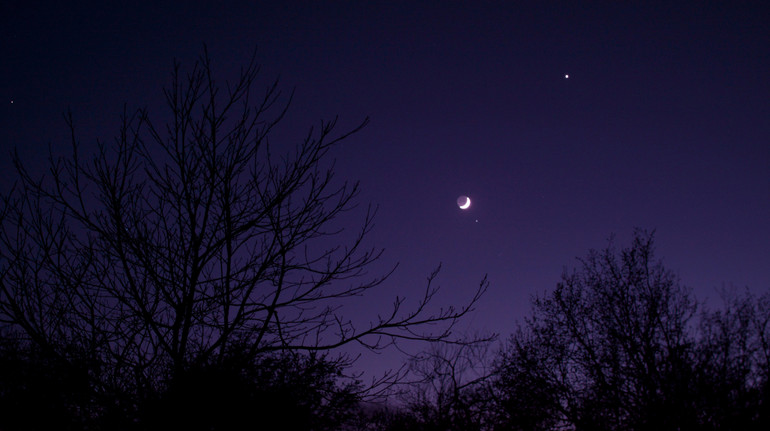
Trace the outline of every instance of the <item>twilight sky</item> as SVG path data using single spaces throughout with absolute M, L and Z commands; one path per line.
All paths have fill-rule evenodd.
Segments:
M 370 116 L 371 124 L 335 151 L 338 178 L 362 181 L 361 203 L 380 205 L 370 244 L 386 248 L 383 265 L 401 264 L 385 289 L 357 304 L 353 317 L 386 310 L 394 294 L 417 294 L 430 270 L 442 261 L 441 283 L 446 303 L 467 299 L 482 276 L 488 273 L 491 289 L 465 327 L 507 334 L 529 310 L 529 297 L 554 287 L 563 269 L 589 249 L 603 247 L 613 232 L 624 246 L 635 227 L 656 229 L 658 255 L 700 299 L 715 297 L 717 287 L 734 286 L 764 292 L 770 289 L 770 30 L 770 10 L 760 2 L 396 1 L 220 1 L 48 2 L 10 1 L 0 5 L 0 178 L 4 192 L 14 179 L 8 155 L 15 146 L 30 166 L 40 166 L 50 142 L 55 151 L 66 150 L 67 132 L 61 113 L 71 107 L 84 148 L 114 136 L 123 104 L 162 113 L 162 87 L 168 85 L 173 57 L 190 66 L 206 42 L 217 72 L 232 78 L 257 45 L 264 86 L 279 76 L 285 91 L 296 90 L 293 106 L 275 138 L 297 143 L 311 126 L 339 114 L 341 131 Z M 472 197 L 472 208 L 461 212 L 455 201 L 460 194 Z

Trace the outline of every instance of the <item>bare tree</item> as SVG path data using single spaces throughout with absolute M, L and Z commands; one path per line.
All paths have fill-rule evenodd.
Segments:
M 459 429 L 468 430 L 490 429 L 488 420 L 491 413 L 491 401 L 486 384 L 493 372 L 493 357 L 490 353 L 490 347 L 496 336 L 492 335 L 484 336 L 477 334 L 459 343 L 443 343 L 433 344 L 426 350 L 411 357 L 408 369 L 411 380 L 401 398 L 404 403 L 401 414 L 394 415 L 389 426 L 397 429 L 401 428 L 431 430 Z
M 545 342 L 537 331 L 530 331 L 524 327 L 519 327 L 510 338 L 507 347 L 500 352 L 499 364 L 492 382 L 492 390 L 496 416 L 494 420 L 496 430 L 539 431 L 565 429 L 573 428 L 568 422 L 565 406 L 574 405 L 574 393 L 561 376 L 564 364 L 562 356 L 552 350 L 541 346 Z
M 534 301 L 533 315 L 522 329 L 513 336 L 502 362 L 500 386 L 500 404 L 508 409 L 509 429 L 524 429 L 523 424 L 531 425 L 535 429 L 557 429 L 561 427 L 584 429 L 639 429 L 686 427 L 695 419 L 688 403 L 688 376 L 692 376 L 692 318 L 696 310 L 696 304 L 685 287 L 681 286 L 673 274 L 654 259 L 652 234 L 637 230 L 632 246 L 618 251 L 611 245 L 603 250 L 590 252 L 577 270 L 565 273 L 553 292 Z M 525 402 L 533 394 L 543 402 L 537 405 Z
M 766 429 L 770 423 L 770 413 L 766 407 L 770 394 L 770 294 L 757 296 L 748 291 L 739 295 L 736 291 L 722 290 L 723 308 L 702 312 L 700 327 L 700 337 L 696 352 L 695 383 L 700 415 L 699 420 L 711 429 Z
M 430 303 L 438 291 L 432 274 L 421 296 L 408 308 L 404 298 L 396 297 L 392 307 L 361 328 L 343 315 L 340 301 L 361 296 L 383 284 L 390 272 L 372 278 L 366 271 L 382 252 L 364 245 L 375 213 L 370 207 L 354 234 L 339 222 L 341 215 L 355 207 L 359 184 L 335 181 L 332 163 L 326 162 L 333 147 L 366 125 L 366 120 L 348 132 L 336 133 L 336 121 L 323 122 L 290 151 L 277 155 L 268 137 L 287 112 L 288 100 L 284 104 L 276 82 L 260 94 L 254 89 L 259 69 L 253 58 L 233 83 L 218 84 L 208 54 L 204 54 L 187 74 L 176 63 L 170 87 L 164 92 L 170 115 L 164 125 L 153 121 L 146 110 L 123 114 L 119 132 L 112 144 L 99 143 L 98 152 L 89 158 L 82 155 L 71 115 L 67 116 L 73 153 L 68 157 L 50 157 L 47 177 L 35 179 L 17 158 L 19 180 L 14 189 L 3 197 L 0 212 L 0 321 L 20 337 L 56 357 L 68 360 L 74 350 L 93 364 L 91 372 L 101 384 L 141 389 L 156 386 L 196 363 L 220 363 L 235 349 L 244 349 L 251 358 L 271 352 L 321 352 L 355 342 L 369 349 L 380 349 L 400 339 L 436 341 L 448 339 L 453 323 L 471 309 L 488 285 L 484 278 L 463 307 L 433 310 Z

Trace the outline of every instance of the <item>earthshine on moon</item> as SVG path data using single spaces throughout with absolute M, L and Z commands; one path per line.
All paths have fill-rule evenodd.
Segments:
M 463 195 L 463 196 L 458 197 L 457 202 L 457 206 L 458 204 L 459 208 L 464 210 L 470 207 L 471 203 L 471 201 L 469 197 Z

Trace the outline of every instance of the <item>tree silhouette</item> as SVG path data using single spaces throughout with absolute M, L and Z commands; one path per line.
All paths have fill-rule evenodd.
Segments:
M 63 363 L 52 358 L 35 348 L 29 348 L 20 341 L 5 333 L 0 343 L 0 428 L 9 430 L 24 429 L 36 430 L 55 429 L 84 429 L 86 422 L 81 408 L 88 406 L 91 394 L 87 368 L 79 363 Z
M 540 427 L 552 427 L 560 423 L 573 425 L 581 429 L 648 429 L 654 426 L 671 427 L 682 410 L 671 384 L 690 372 L 687 361 L 681 362 L 679 355 L 689 347 L 688 326 L 696 307 L 686 289 L 679 285 L 674 275 L 653 258 L 653 236 L 637 231 L 631 247 L 617 252 L 612 245 L 601 251 L 591 251 L 578 270 L 564 274 L 554 292 L 533 302 L 534 311 L 525 328 L 512 339 L 506 361 L 512 368 L 503 371 L 508 383 L 521 379 L 529 383 L 526 387 L 504 387 L 505 405 L 513 409 L 511 417 L 537 421 Z M 527 387 L 534 387 L 543 403 L 543 410 L 528 404 L 529 410 L 519 411 L 515 404 L 526 395 Z M 558 411 L 556 424 L 545 415 Z
M 243 363 L 235 358 L 213 366 L 198 366 L 187 370 L 173 381 L 168 389 L 157 398 L 147 401 L 142 410 L 142 421 L 150 429 L 164 430 L 173 427 L 188 429 L 236 429 L 244 426 L 248 429 L 338 430 L 355 418 L 358 410 L 360 386 L 352 382 L 340 382 L 339 376 L 342 370 L 336 362 L 311 354 L 282 354 L 265 356 L 251 363 Z
M 0 212 L 0 320 L 8 330 L 44 354 L 64 364 L 87 363 L 95 393 L 149 393 L 198 367 L 223 365 L 233 355 L 253 360 L 274 354 L 324 352 L 353 342 L 376 351 L 400 339 L 438 341 L 448 339 L 453 322 L 468 312 L 488 286 L 484 278 L 465 306 L 433 310 L 430 304 L 438 290 L 430 276 L 425 290 L 410 309 L 398 296 L 391 307 L 364 326 L 356 326 L 342 314 L 341 301 L 360 296 L 382 284 L 390 273 L 370 277 L 366 271 L 381 255 L 381 251 L 364 246 L 375 211 L 368 209 L 358 229 L 352 232 L 339 218 L 355 207 L 359 183 L 335 182 L 329 153 L 335 145 L 364 127 L 367 121 L 345 133 L 336 133 L 336 121 L 323 122 L 291 150 L 269 141 L 273 129 L 285 116 L 287 108 L 275 82 L 261 95 L 254 89 L 259 69 L 253 58 L 233 83 L 219 84 L 206 51 L 187 74 L 175 63 L 171 86 L 164 91 L 169 113 L 164 125 L 154 121 L 146 110 L 123 114 L 121 127 L 112 145 L 101 143 L 92 157 L 82 155 L 72 115 L 66 116 L 71 132 L 71 157 L 50 157 L 47 177 L 35 179 L 16 157 L 19 180 L 13 190 L 2 197 Z
M 664 429 L 762 429 L 767 424 L 768 344 L 770 337 L 770 309 L 767 296 L 728 301 L 724 310 L 702 313 L 698 322 L 697 304 L 671 271 L 654 259 L 653 234 L 637 230 L 630 247 L 617 251 L 612 244 L 603 250 L 590 252 L 576 271 L 565 272 L 555 290 L 534 300 L 532 314 L 512 337 L 501 355 L 495 390 L 500 415 L 495 429 L 544 429 L 637 430 Z
M 497 414 L 494 420 L 497 429 L 524 431 L 541 431 L 557 429 L 566 422 L 562 406 L 567 403 L 567 397 L 570 393 L 568 387 L 564 387 L 548 370 L 555 370 L 562 366 L 560 356 L 540 347 L 538 338 L 523 328 L 519 328 L 510 338 L 506 349 L 500 352 L 500 365 L 497 371 L 492 385 Z
M 770 357 L 770 295 L 755 296 L 748 291 L 741 295 L 728 291 L 723 291 L 724 308 L 711 311 L 704 311 L 700 325 L 700 338 L 695 355 L 696 373 L 694 382 L 700 414 L 700 422 L 710 425 L 704 429 L 720 430 L 725 429 L 767 429 L 770 424 Z
M 411 416 L 414 429 L 431 430 L 460 429 L 469 431 L 485 429 L 488 424 L 491 405 L 486 383 L 492 374 L 493 368 L 491 363 L 490 346 L 495 336 L 476 336 L 469 338 L 476 341 L 457 344 L 433 344 L 426 350 L 412 357 L 409 364 L 409 370 L 413 380 L 408 391 L 402 395 L 407 416 Z

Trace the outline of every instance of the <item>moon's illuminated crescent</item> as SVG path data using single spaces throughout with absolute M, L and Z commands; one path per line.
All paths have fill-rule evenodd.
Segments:
M 464 210 L 465 209 L 469 208 L 471 204 L 471 201 L 469 197 L 465 196 L 461 196 L 459 200 L 458 198 L 458 204 L 459 208 Z M 465 201 L 465 203 L 461 203 L 462 201 L 463 198 Z

